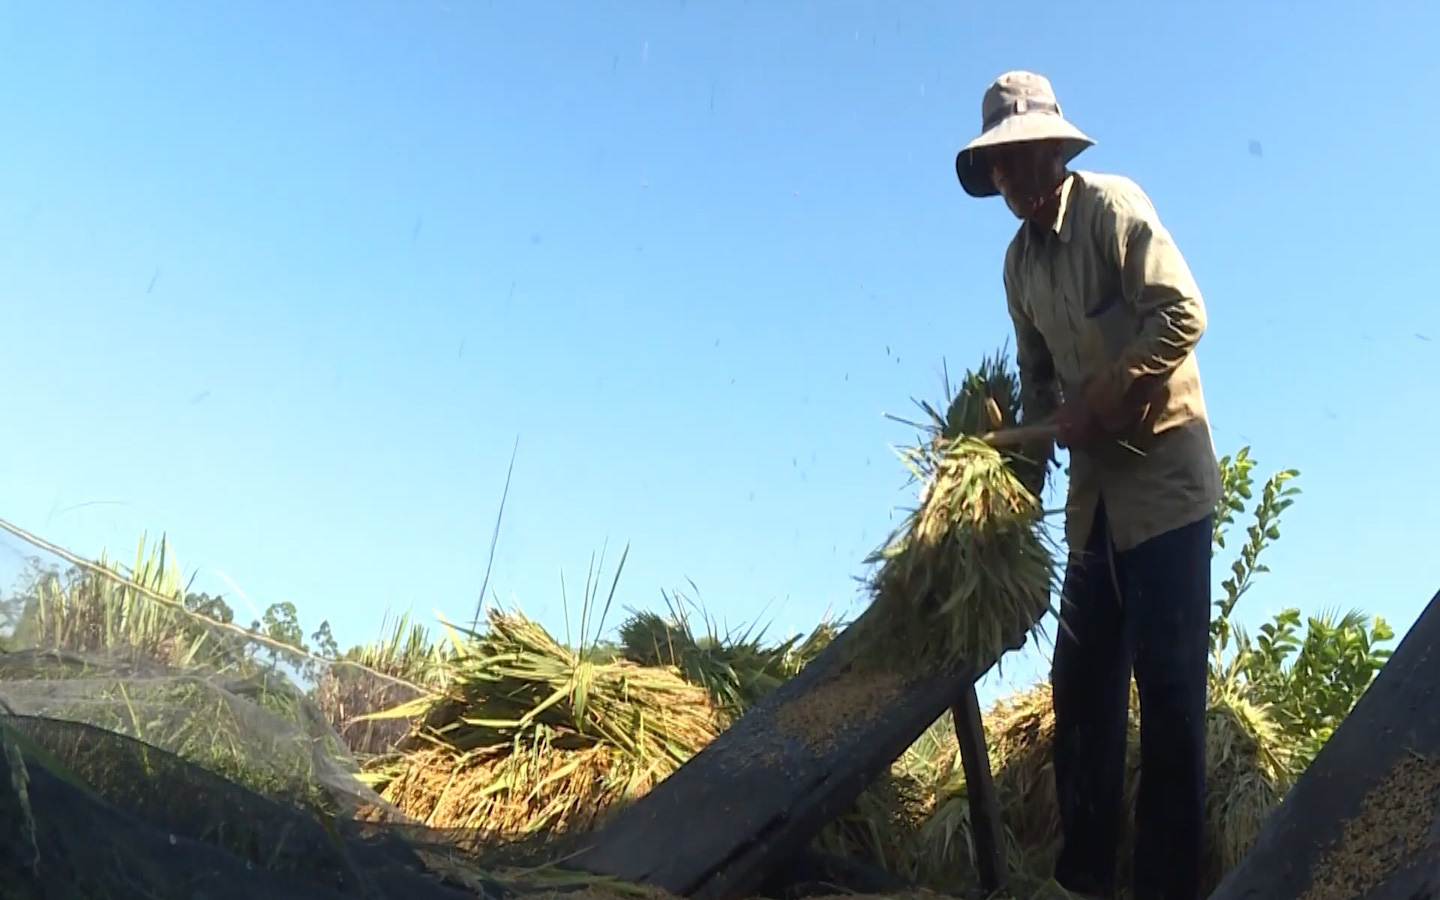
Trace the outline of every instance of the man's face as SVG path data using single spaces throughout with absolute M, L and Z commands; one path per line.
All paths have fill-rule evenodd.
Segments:
M 996 186 L 1012 213 L 1022 220 L 1033 220 L 1041 213 L 1052 198 L 1064 175 L 1064 167 L 1060 146 L 1051 142 L 1031 142 L 996 147 L 991 152 L 992 175 Z

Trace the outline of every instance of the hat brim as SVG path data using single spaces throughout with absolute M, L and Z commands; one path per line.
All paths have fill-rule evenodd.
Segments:
M 984 132 L 959 151 L 955 161 L 956 173 L 962 187 L 970 196 L 978 198 L 993 197 L 999 193 L 993 182 L 989 151 L 1002 146 L 1043 141 L 1061 143 L 1063 162 L 1067 164 L 1082 152 L 1094 145 L 1094 141 L 1062 117 L 1052 114 L 1030 114 L 1009 117 Z

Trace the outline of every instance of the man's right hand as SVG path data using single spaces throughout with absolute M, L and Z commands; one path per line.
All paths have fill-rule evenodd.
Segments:
M 1064 401 L 1053 418 L 1058 430 L 1057 445 L 1067 449 L 1082 449 L 1095 440 L 1100 432 L 1100 424 L 1083 399 L 1076 399 Z

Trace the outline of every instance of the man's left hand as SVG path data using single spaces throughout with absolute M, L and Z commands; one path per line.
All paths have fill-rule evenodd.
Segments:
M 1143 417 L 1143 410 L 1137 409 L 1135 404 L 1127 394 L 1119 373 L 1108 373 L 1091 380 L 1084 389 L 1085 402 L 1091 414 L 1102 429 L 1112 435 L 1126 430 Z

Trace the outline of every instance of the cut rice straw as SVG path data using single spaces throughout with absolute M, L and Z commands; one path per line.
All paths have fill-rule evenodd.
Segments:
M 674 667 L 642 666 L 627 660 L 601 660 L 559 645 L 541 626 L 517 614 L 492 610 L 485 633 L 455 629 L 445 698 L 392 709 L 386 715 L 420 720 L 395 756 L 375 766 L 371 775 L 384 796 L 433 827 L 470 833 L 475 840 L 591 828 L 603 814 L 644 794 L 712 740 L 725 722 L 704 688 L 687 682 Z
M 1021 416 L 1018 379 L 1009 372 L 1003 354 L 984 361 L 978 370 L 968 375 L 943 416 L 921 403 L 931 418 L 926 441 L 899 452 L 916 481 L 923 485 L 918 506 L 870 561 L 880 564 L 871 581 L 872 607 L 881 610 L 860 654 L 867 663 L 890 668 L 907 665 L 929 670 L 937 666 L 986 669 L 1008 650 L 1020 648 L 1050 610 L 1055 578 L 1051 543 L 1043 531 L 1043 511 L 1038 496 L 1048 459 L 1049 447 L 996 449 L 979 437 L 990 431 L 997 408 L 1004 427 L 1015 425 Z

